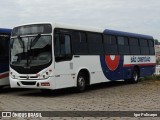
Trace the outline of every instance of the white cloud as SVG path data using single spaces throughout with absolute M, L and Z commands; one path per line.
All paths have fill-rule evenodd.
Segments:
M 0 11 L 1 18 L 0 21 L 0 27 L 13 27 L 20 24 L 33 22 L 54 21 L 58 21 L 66 23 L 84 25 L 88 26 L 101 27 L 111 29 L 121 30 L 126 31 L 152 35 L 160 40 L 160 23 L 159 25 L 160 17 L 159 15 L 160 11 L 160 1 L 156 0 L 99 0 L 13 0 L 0 0 L 1 4 L 0 5 L 1 10 Z

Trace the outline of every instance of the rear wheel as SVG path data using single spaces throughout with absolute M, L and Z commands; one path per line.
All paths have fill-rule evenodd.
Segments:
M 139 73 L 137 69 L 135 68 L 133 71 L 131 81 L 130 79 L 131 83 L 137 83 L 139 80 Z
M 86 76 L 84 74 L 80 73 L 79 74 L 77 78 L 77 90 L 78 92 L 82 92 L 85 91 L 86 87 Z

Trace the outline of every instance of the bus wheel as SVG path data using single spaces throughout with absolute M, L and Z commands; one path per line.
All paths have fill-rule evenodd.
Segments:
M 79 73 L 77 80 L 77 91 L 79 92 L 83 92 L 86 88 L 86 76 L 84 75 L 85 74 Z
M 0 90 L 1 89 L 5 86 L 0 86 Z
M 137 69 L 135 68 L 133 71 L 131 81 L 131 83 L 137 83 L 139 80 L 139 74 Z

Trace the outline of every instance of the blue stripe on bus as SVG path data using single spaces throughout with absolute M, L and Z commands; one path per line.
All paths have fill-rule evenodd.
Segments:
M 151 36 L 139 34 L 132 33 L 119 31 L 114 30 L 110 30 L 106 29 L 106 31 L 105 29 L 103 33 L 106 34 L 114 35 L 118 36 L 116 35 L 121 36 L 132 37 L 146 39 L 153 39 L 153 37 Z
M 0 28 L 0 34 L 4 34 L 11 35 L 11 29 Z

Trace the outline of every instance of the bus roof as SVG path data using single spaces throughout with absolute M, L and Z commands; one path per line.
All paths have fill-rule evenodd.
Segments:
M 153 38 L 152 36 L 139 34 L 126 32 L 119 31 L 106 29 L 100 28 L 90 27 L 77 25 L 67 24 L 57 22 L 53 22 L 53 24 L 50 22 L 38 22 L 40 23 L 36 23 L 24 24 L 16 27 L 24 26 L 23 25 L 39 24 L 51 24 L 53 28 L 60 28 L 69 29 L 80 30 L 85 31 L 96 32 L 105 34 L 116 35 L 130 37 L 136 38 L 149 39 L 153 39 Z
M 89 27 L 74 25 L 64 24 L 60 23 L 56 23 L 52 25 L 56 28 L 63 28 L 70 29 L 81 30 L 93 32 L 97 32 L 106 34 L 115 35 L 123 36 L 130 37 L 138 38 L 147 39 L 153 39 L 153 37 L 152 36 L 139 34 L 126 32 L 113 30 L 99 28 Z
M 110 30 L 106 29 L 105 31 L 104 29 L 104 34 L 116 35 L 123 36 L 136 38 L 149 39 L 153 39 L 153 37 L 151 36 L 139 34 L 126 32 L 118 31 L 114 30 Z
M 93 32 L 97 32 L 101 33 L 105 30 L 101 28 L 90 27 L 77 25 L 66 24 L 60 23 L 55 23 L 51 25 L 54 26 L 52 27 L 59 28 L 70 29 L 77 30 L 88 31 Z
M 7 34 L 11 34 L 11 30 L 13 29 L 0 28 L 0 33 Z

